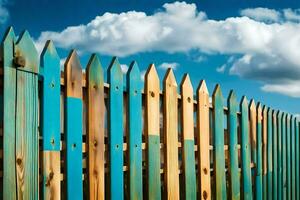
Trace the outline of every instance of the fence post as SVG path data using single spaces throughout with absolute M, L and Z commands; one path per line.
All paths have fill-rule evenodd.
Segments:
M 278 199 L 282 199 L 283 184 L 282 181 L 283 180 L 282 177 L 282 112 L 279 111 L 277 114 L 277 139 L 278 149 L 277 154 L 278 172 Z
M 16 174 L 15 151 L 16 133 L 15 129 L 16 121 L 15 123 L 16 111 L 16 69 L 13 62 L 14 56 L 15 36 L 12 26 L 7 30 L 2 43 L 1 49 L 2 47 L 3 71 L 3 199 L 10 199 L 15 200 L 17 197 L 16 190 L 17 186 L 16 179 Z
M 291 139 L 291 118 L 290 114 L 287 114 L 286 131 L 286 147 L 287 153 L 286 151 L 287 157 L 287 167 L 286 165 L 287 171 L 287 199 L 291 199 Z
M 109 148 L 110 152 L 109 156 L 110 164 L 110 196 L 112 200 L 120 200 L 124 199 L 123 180 L 123 159 L 123 123 L 123 75 L 118 59 L 114 57 L 109 67 L 108 72 L 108 79 L 110 84 L 109 93 Z
M 262 190 L 262 112 L 261 103 L 258 103 L 257 108 L 257 119 L 256 117 L 257 123 L 257 155 L 256 178 L 256 182 L 255 180 L 256 186 L 256 198 L 257 200 L 261 200 L 263 199 Z
M 273 199 L 278 199 L 278 168 L 277 153 L 278 149 L 277 136 L 277 111 L 273 110 L 272 116 L 273 120 L 272 127 L 273 133 L 272 131 L 273 137 L 272 135 L 273 143 L 273 152 L 272 150 L 273 156 L 272 154 L 273 162 L 273 177 L 272 181 L 273 185 Z
M 160 157 L 160 111 L 159 107 L 160 103 L 160 96 L 159 79 L 154 64 L 151 64 L 149 67 L 145 76 L 145 93 L 146 105 L 145 109 L 146 113 L 146 129 L 147 151 L 147 164 L 148 192 L 148 199 L 152 199 L 161 200 L 161 191 L 160 168 L 160 164 L 161 166 Z
M 283 113 L 282 116 L 282 125 L 281 129 L 282 137 L 282 178 L 282 186 L 283 188 L 282 193 L 283 199 L 287 199 L 287 171 L 286 167 L 287 157 L 286 158 L 287 147 L 286 134 L 287 136 L 286 127 L 287 123 L 286 125 L 287 114 L 285 113 Z
M 44 199 L 60 199 L 60 131 L 60 59 L 52 42 L 48 40 L 45 46 L 41 55 L 41 68 L 43 72 L 42 93 L 42 109 L 40 113 L 43 139 L 43 193 Z
M 223 199 L 227 199 L 226 188 L 226 183 L 225 162 L 224 141 L 224 116 L 223 101 L 223 97 L 220 86 L 221 85 L 217 84 L 213 93 L 213 112 L 214 142 L 214 170 L 216 191 L 216 199 L 219 200 Z
M 296 116 L 295 118 L 295 124 L 296 128 L 295 126 L 296 131 L 295 136 L 295 140 L 296 148 L 295 146 L 296 156 L 295 154 L 296 160 L 296 168 L 295 166 L 296 172 L 295 174 L 296 178 L 296 199 L 300 199 L 300 179 L 299 175 L 300 176 L 299 172 L 300 168 L 300 161 L 299 163 L 300 157 L 299 159 L 300 155 L 300 154 L 299 150 L 300 152 L 299 144 L 300 146 L 299 142 L 300 144 L 299 137 L 299 122 Z
M 182 126 L 182 131 L 183 135 L 182 139 L 183 149 L 183 163 L 184 171 L 185 199 L 196 200 L 197 195 L 196 182 L 195 160 L 194 141 L 194 114 L 193 110 L 194 106 L 193 95 L 193 88 L 188 74 L 185 74 L 181 83 L 181 106 L 182 110 L 181 114 Z
M 82 114 L 83 107 L 82 102 L 82 75 L 81 66 L 76 52 L 72 50 L 67 59 L 65 63 L 65 121 L 65 129 L 66 157 L 66 165 L 65 165 L 67 192 L 67 199 L 83 199 L 82 166 L 82 130 L 83 132 L 82 123 L 83 123 Z
M 89 188 L 89 198 L 92 200 L 105 200 L 105 186 L 104 188 L 105 180 L 105 146 L 104 142 L 105 138 L 104 136 L 105 126 L 105 115 L 104 92 L 104 80 L 103 69 L 98 57 L 96 54 L 93 54 L 90 59 L 87 66 L 86 78 L 87 88 L 87 109 L 88 127 L 87 131 L 88 141 L 86 142 L 88 145 L 88 166 Z
M 257 112 L 254 99 L 251 99 L 249 106 L 249 118 L 250 128 L 249 126 L 250 136 L 251 140 L 249 148 L 250 147 L 251 149 L 251 161 L 253 161 L 254 165 L 257 166 L 257 130 Z M 253 193 L 255 194 L 256 192 L 254 189 Z
M 267 115 L 267 185 L 268 199 L 271 200 L 273 199 L 273 184 L 272 180 L 273 176 L 273 161 L 272 146 L 273 138 L 272 140 L 273 135 L 272 130 L 272 109 L 270 108 L 268 108 Z
M 140 72 L 138 66 L 136 62 L 132 62 L 127 73 L 128 101 L 129 130 L 128 135 L 129 133 L 129 179 L 130 199 L 134 200 L 143 198 L 142 192 L 143 192 L 142 167 L 142 110 L 142 106 L 141 85 L 142 85 Z
M 263 146 L 262 145 L 263 153 L 263 199 L 266 200 L 267 198 L 267 109 L 269 109 L 265 106 L 263 106 L 263 117 L 262 130 Z
M 295 117 L 293 116 L 291 116 L 291 147 L 291 199 L 296 199 L 296 197 L 295 192 L 296 194 L 295 188 L 296 180 L 295 171 L 296 173 L 295 164 L 295 132 Z
M 16 122 L 16 158 L 17 186 L 18 198 L 23 199 L 38 199 L 39 191 L 38 192 L 39 184 L 38 182 L 39 176 L 38 164 L 39 160 L 39 151 L 38 116 L 38 75 L 39 63 L 38 54 L 36 50 L 32 39 L 27 31 L 24 31 L 21 35 L 16 45 L 16 62 L 18 66 L 17 71 L 17 77 Z
M 177 84 L 172 69 L 168 69 L 163 82 L 164 86 L 164 100 L 163 104 L 164 108 L 164 129 L 165 149 L 164 154 L 165 152 L 164 172 L 165 178 L 166 198 L 169 199 L 175 199 L 173 200 L 179 199 L 179 179 L 178 156 L 178 114 L 177 107 L 178 103 L 177 96 Z
M 230 164 L 229 168 L 230 178 L 230 191 L 231 199 L 239 199 L 241 198 L 240 191 L 240 175 L 239 170 L 238 149 L 238 134 L 237 119 L 238 103 L 236 99 L 236 96 L 233 90 L 231 90 L 227 100 L 228 110 L 229 108 L 228 115 L 228 119 L 229 141 L 229 150 Z
M 209 109 L 209 104 L 210 106 L 209 97 L 209 93 L 206 84 L 204 80 L 202 80 L 199 85 L 197 92 L 197 98 L 198 96 L 197 103 L 198 107 L 197 108 L 197 113 L 198 117 L 197 118 L 198 140 L 198 164 L 199 188 L 201 199 L 206 199 L 211 200 L 211 193 L 210 162 L 210 144 Z

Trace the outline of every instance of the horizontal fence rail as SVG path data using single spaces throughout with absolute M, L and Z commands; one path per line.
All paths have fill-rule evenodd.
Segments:
M 291 114 L 275 110 L 253 100 L 249 102 L 244 95 L 239 103 L 234 91 L 230 92 L 228 98 L 224 98 L 220 85 L 216 86 L 210 97 L 205 81 L 201 80 L 197 88 L 193 88 L 189 76 L 185 75 L 179 84 L 176 79 L 172 70 L 168 69 L 163 80 L 160 80 L 154 64 L 150 64 L 143 81 L 137 62 L 132 62 L 126 75 L 122 72 L 118 59 L 113 57 L 107 71 L 108 82 L 104 82 L 104 70 L 96 53 L 92 55 L 84 71 L 75 50 L 71 51 L 61 72 L 60 59 L 52 42 L 48 40 L 39 58 L 32 39 L 27 31 L 16 37 L 12 28 L 8 28 L 1 45 L 0 68 L 2 113 L 0 135 L 0 193 L 2 199 L 170 199 L 300 199 L 299 154 L 299 120 Z

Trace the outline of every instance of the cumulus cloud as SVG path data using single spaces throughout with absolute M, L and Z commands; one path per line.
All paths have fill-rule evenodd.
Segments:
M 294 96 L 296 90 L 292 90 L 291 87 L 283 87 L 282 91 L 273 89 L 280 83 L 290 86 L 300 77 L 300 25 L 297 21 L 299 11 L 289 9 L 277 11 L 265 8 L 254 8 L 242 10 L 239 17 L 229 17 L 223 20 L 209 19 L 205 12 L 198 11 L 196 5 L 182 2 L 164 4 L 162 9 L 150 15 L 143 12 L 130 11 L 117 14 L 113 13 L 106 13 L 97 17 L 87 24 L 68 27 L 60 32 L 44 31 L 35 42 L 40 46 L 48 39 L 52 39 L 57 46 L 66 49 L 75 48 L 82 52 L 95 52 L 108 55 L 127 56 L 142 52 L 151 52 L 158 51 L 170 53 L 182 53 L 197 52 L 201 55 L 219 54 L 226 55 L 236 55 L 226 63 L 230 74 L 246 78 L 259 80 L 264 83 L 263 90 L 277 92 L 287 95 Z M 294 87 L 300 87 L 299 83 Z
M 5 6 L 7 2 L 5 1 L 7 0 L 0 0 L 0 24 L 5 24 L 7 21 L 9 17 L 9 13 Z
M 241 10 L 240 14 L 243 16 L 246 16 L 255 20 L 260 21 L 275 22 L 279 21 L 281 17 L 281 13 L 280 12 L 273 9 L 264 8 L 260 7 L 256 8 L 249 8 Z
M 173 62 L 172 63 L 164 62 L 165 63 L 161 63 L 161 64 L 157 66 L 160 68 L 166 70 L 169 68 L 174 69 L 172 70 L 176 70 L 180 65 L 179 63 Z
M 216 68 L 216 71 L 219 73 L 224 73 L 226 68 L 226 64 L 224 64 L 221 66 Z

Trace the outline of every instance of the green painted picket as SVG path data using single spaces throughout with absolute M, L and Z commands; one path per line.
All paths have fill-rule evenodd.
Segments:
M 52 41 L 47 41 L 39 58 L 34 42 L 26 30 L 16 39 L 13 29 L 9 27 L 1 44 L 0 65 L 2 114 L 1 118 L 3 126 L 0 130 L 0 146 L 3 142 L 0 157 L 1 164 L 0 171 L 0 198 L 7 199 L 161 199 L 169 198 L 174 199 L 257 199 L 300 199 L 300 141 L 299 119 L 294 115 L 275 110 L 259 103 L 255 106 L 253 99 L 249 106 L 245 95 L 238 104 L 234 90 L 230 91 L 225 109 L 220 85 L 216 86 L 212 96 L 212 102 L 209 102 L 209 93 L 203 80 L 195 95 L 191 81 L 188 75 L 183 76 L 179 91 L 173 71 L 169 69 L 163 83 L 164 91 L 160 89 L 160 80 L 154 64 L 150 65 L 144 76 L 136 62 L 132 62 L 127 72 L 123 71 L 117 58 L 113 58 L 107 70 L 107 84 L 104 80 L 104 71 L 97 56 L 93 54 L 88 64 L 86 73 L 82 68 L 79 57 L 75 50 L 71 51 L 64 65 L 65 70 L 61 71 L 60 58 Z

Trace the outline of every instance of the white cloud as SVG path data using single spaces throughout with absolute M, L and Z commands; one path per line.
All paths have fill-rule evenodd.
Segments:
M 289 8 L 288 9 L 284 9 L 283 11 L 285 19 L 292 21 L 300 21 L 300 9 L 293 10 Z
M 166 70 L 169 68 L 173 69 L 174 70 L 175 70 L 180 66 L 179 63 L 173 62 L 172 63 L 164 62 L 165 63 L 161 63 L 161 64 L 157 66 L 160 68 Z
M 274 84 L 267 84 L 261 87 L 263 88 L 260 88 L 264 91 L 269 92 L 271 92 L 283 94 L 294 97 L 300 97 L 300 89 L 299 84 L 300 86 L 300 81 L 291 81 L 293 82 L 288 81 L 286 82 L 285 82 Z
M 224 73 L 226 68 L 226 64 L 224 64 L 221 66 L 216 68 L 216 71 L 219 73 Z
M 243 16 L 246 16 L 255 20 L 259 21 L 276 22 L 280 20 L 281 14 L 280 12 L 273 9 L 263 8 L 260 7 L 256 8 L 249 8 L 241 10 L 240 14 Z
M 9 13 L 5 6 L 7 2 L 5 1 L 7 0 L 0 0 L 0 24 L 5 24 L 7 21 L 9 17 Z
M 87 24 L 68 27 L 60 32 L 46 31 L 41 33 L 40 37 L 36 41 L 38 45 L 43 43 L 48 39 L 52 39 L 57 46 L 65 49 L 75 48 L 82 52 L 95 52 L 108 55 L 126 56 L 142 52 L 147 52 L 160 51 L 170 53 L 188 53 L 192 51 L 199 52 L 199 55 L 216 54 L 229 55 L 234 55 L 230 62 L 226 63 L 230 73 L 238 76 L 262 81 L 268 89 L 272 85 L 279 84 L 282 79 L 290 81 L 291 84 L 300 77 L 300 24 L 295 22 L 296 16 L 292 17 L 291 13 L 288 10 L 280 11 L 264 8 L 245 9 L 240 13 L 248 16 L 236 17 L 229 17 L 223 20 L 217 20 L 209 19 L 204 12 L 198 11 L 196 5 L 183 2 L 176 2 L 163 5 L 163 9 L 151 15 L 141 12 L 131 11 L 118 14 L 108 13 L 97 17 Z M 285 89 L 280 93 L 296 97 Z M 297 11 L 291 10 L 297 16 Z M 279 18 L 283 16 L 285 20 Z M 299 84 L 294 87 L 300 87 Z
M 128 65 L 124 64 L 120 64 L 121 69 L 124 74 L 126 74 L 129 68 Z

